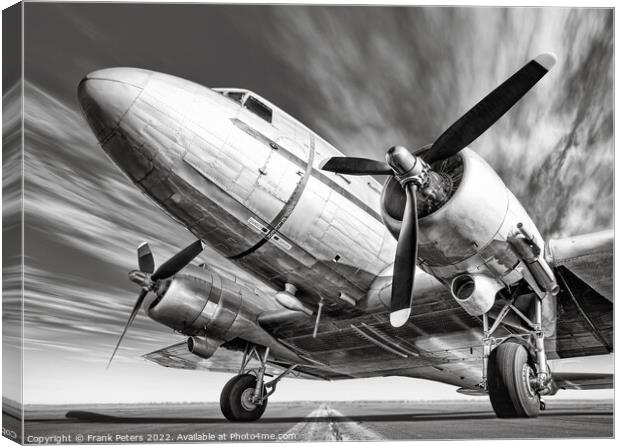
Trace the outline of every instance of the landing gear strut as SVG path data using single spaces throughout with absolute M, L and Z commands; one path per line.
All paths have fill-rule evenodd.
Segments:
M 547 364 L 544 343 L 544 333 L 542 329 L 542 319 L 541 300 L 537 297 L 534 302 L 535 321 L 531 321 L 509 301 L 500 312 L 492 327 L 489 328 L 487 314 L 483 315 L 483 380 L 481 384 L 488 392 L 494 411 L 499 418 L 529 418 L 538 416 L 540 410 L 544 410 L 545 403 L 541 396 L 549 393 L 550 376 Z M 494 332 L 510 310 L 517 314 L 531 329 L 526 334 L 514 335 L 507 339 L 501 340 L 491 337 Z M 491 347 L 499 341 L 499 345 L 491 351 Z
M 245 350 L 241 367 L 237 375 L 227 382 L 222 390 L 220 398 L 220 407 L 223 414 L 229 421 L 256 421 L 262 416 L 266 409 L 269 396 L 275 392 L 277 383 L 285 376 L 292 372 L 298 365 L 292 365 L 266 384 L 264 381 L 266 366 L 269 354 L 269 347 L 264 348 L 262 356 L 258 346 L 248 345 Z M 254 358 L 260 363 L 259 367 L 252 369 L 247 369 L 248 364 Z

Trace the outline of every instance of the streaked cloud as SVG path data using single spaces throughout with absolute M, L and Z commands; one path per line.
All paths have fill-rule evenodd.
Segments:
M 271 49 L 302 78 L 312 94 L 299 97 L 312 128 L 325 135 L 346 153 L 382 158 L 387 147 L 402 143 L 414 149 L 431 142 L 457 118 L 529 60 L 542 52 L 554 52 L 558 58 L 558 64 L 522 101 L 471 146 L 491 164 L 534 217 L 545 236 L 563 236 L 609 228 L 612 222 L 613 176 L 613 39 L 611 10 L 555 8 L 359 8 L 280 8 L 273 12 L 278 24 L 272 27 L 278 38 L 265 40 Z

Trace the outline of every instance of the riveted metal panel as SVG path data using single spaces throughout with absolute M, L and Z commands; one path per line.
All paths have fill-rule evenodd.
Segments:
M 104 150 L 118 165 L 122 167 L 125 172 L 134 182 L 142 180 L 153 168 L 153 164 L 148 157 L 144 155 L 141 151 L 137 150 L 125 136 L 118 131 L 114 131 L 102 145 Z

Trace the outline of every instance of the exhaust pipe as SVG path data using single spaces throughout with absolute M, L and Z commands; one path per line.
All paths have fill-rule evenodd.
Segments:
M 488 312 L 495 302 L 495 298 L 498 291 L 505 286 L 492 278 L 485 275 L 478 274 L 472 275 L 466 274 L 454 278 L 451 285 L 451 293 L 456 300 L 465 310 L 469 314 L 473 316 L 479 316 Z
M 189 337 L 187 341 L 187 345 L 189 352 L 200 357 L 205 359 L 209 359 L 215 352 L 219 347 L 221 343 L 208 338 L 194 337 Z

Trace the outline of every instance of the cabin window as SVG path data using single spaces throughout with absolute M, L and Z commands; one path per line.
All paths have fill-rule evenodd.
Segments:
M 243 92 L 225 92 L 224 95 L 230 99 L 240 104 L 241 104 L 244 94 Z
M 260 117 L 270 123 L 272 122 L 272 110 L 268 107 L 255 98 L 250 95 L 243 106 Z

